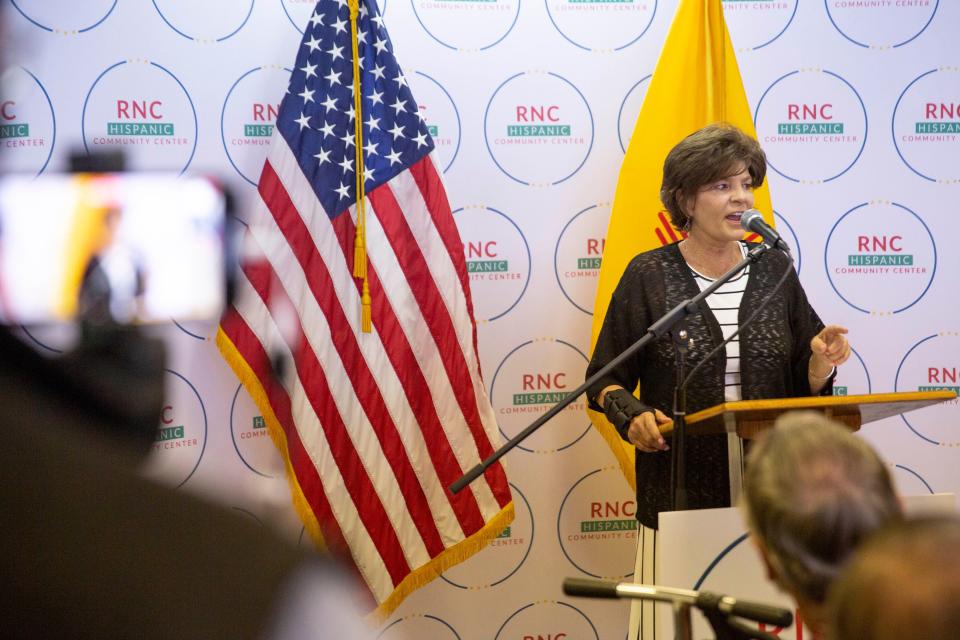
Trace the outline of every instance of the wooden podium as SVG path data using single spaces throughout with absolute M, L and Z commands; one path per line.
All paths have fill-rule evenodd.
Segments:
M 737 505 L 741 494 L 743 469 L 742 441 L 751 439 L 772 426 L 777 417 L 783 413 L 794 410 L 817 410 L 856 431 L 864 424 L 958 398 L 954 391 L 924 391 L 838 396 L 818 396 L 761 400 L 750 400 L 724 403 L 686 416 L 687 435 L 691 437 L 709 434 L 728 434 L 728 448 L 730 468 L 731 505 Z M 667 436 L 673 429 L 673 422 L 660 426 L 660 432 Z
M 751 439 L 772 425 L 775 419 L 784 412 L 795 410 L 813 410 L 822 412 L 829 417 L 848 426 L 855 432 L 864 424 L 958 398 L 954 391 L 925 391 L 836 396 L 818 396 L 761 400 L 749 400 L 725 403 L 708 408 L 687 416 L 688 435 L 735 433 L 741 438 Z M 666 435 L 672 431 L 673 424 L 669 423 L 661 427 L 661 432 Z

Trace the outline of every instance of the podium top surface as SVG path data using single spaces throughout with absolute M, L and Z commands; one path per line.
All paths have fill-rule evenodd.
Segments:
M 731 432 L 738 432 L 744 437 L 750 437 L 770 424 L 782 413 L 793 410 L 818 410 L 856 430 L 861 425 L 958 398 L 954 391 L 919 391 L 838 396 L 820 396 L 740 401 L 723 403 L 687 416 L 687 424 L 690 428 L 690 434 L 709 434 Z M 660 427 L 661 433 L 670 434 L 674 424 L 668 423 Z M 743 427 L 752 427 L 749 434 L 742 433 Z

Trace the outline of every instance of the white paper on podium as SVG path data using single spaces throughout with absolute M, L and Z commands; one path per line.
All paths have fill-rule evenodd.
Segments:
M 753 600 L 794 609 L 793 601 L 767 579 L 757 550 L 746 533 L 746 526 L 742 510 L 737 508 L 724 508 L 661 513 L 659 547 L 661 566 L 659 585 L 720 593 L 748 600 Z M 952 493 L 904 497 L 904 504 L 908 514 L 957 511 L 956 495 Z M 660 640 L 673 638 L 673 619 L 666 607 L 660 607 L 663 614 L 657 616 L 659 628 L 657 636 Z M 800 640 L 813 638 L 808 629 L 804 628 L 798 633 L 793 626 L 783 630 L 766 628 L 780 637 Z M 714 637 L 704 616 L 694 613 L 694 638 Z

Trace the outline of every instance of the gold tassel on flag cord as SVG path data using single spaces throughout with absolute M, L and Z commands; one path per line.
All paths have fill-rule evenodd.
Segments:
M 364 175 L 362 147 L 362 94 L 360 84 L 360 72 L 357 29 L 357 21 L 359 10 L 359 0 L 349 0 L 353 62 L 353 88 L 355 119 L 355 163 L 357 210 L 357 217 L 354 248 L 354 261 L 353 276 L 363 280 L 361 303 L 361 330 L 365 333 L 372 332 L 371 303 L 367 273 Z

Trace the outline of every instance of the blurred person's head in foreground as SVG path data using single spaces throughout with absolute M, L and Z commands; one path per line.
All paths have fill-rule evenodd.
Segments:
M 927 516 L 896 523 L 879 532 L 860 548 L 831 590 L 829 601 L 830 624 L 829 637 L 835 640 L 892 640 L 904 638 L 922 638 L 926 640 L 946 640 L 960 637 L 960 520 L 955 516 Z
M 842 425 L 814 412 L 792 412 L 779 417 L 774 427 L 757 440 L 749 453 L 744 480 L 744 501 L 749 529 L 762 557 L 769 578 L 796 600 L 800 616 L 816 635 L 822 634 L 825 624 L 825 603 L 828 589 L 862 541 L 882 526 L 902 518 L 902 509 L 886 465 L 866 442 L 851 433 Z

